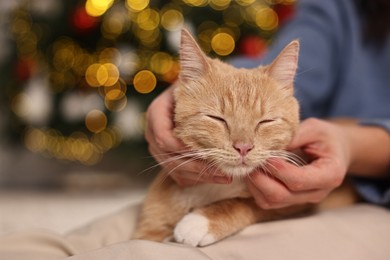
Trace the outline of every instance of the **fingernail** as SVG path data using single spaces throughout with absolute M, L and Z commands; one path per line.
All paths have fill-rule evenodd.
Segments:
M 230 179 L 228 177 L 218 176 L 214 176 L 213 179 L 214 182 L 220 184 L 226 184 L 230 183 Z

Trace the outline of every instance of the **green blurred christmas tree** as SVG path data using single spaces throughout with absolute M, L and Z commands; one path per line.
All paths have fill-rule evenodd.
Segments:
M 173 82 L 177 77 L 179 69 L 177 51 L 181 28 L 185 26 L 190 29 L 206 53 L 222 59 L 236 54 L 253 58 L 260 57 L 280 24 L 287 20 L 293 12 L 294 0 L 236 0 L 175 0 L 171 1 L 127 0 L 89 0 L 85 1 L 73 0 L 26 0 L 19 3 L 6 18 L 14 52 L 6 61 L 0 76 L 3 84 L 0 90 L 1 103 L 8 104 L 8 133 L 16 140 L 22 140 L 30 151 L 46 154 L 52 157 L 89 164 L 96 164 L 105 152 L 127 141 L 142 139 L 144 111 L 151 100 Z

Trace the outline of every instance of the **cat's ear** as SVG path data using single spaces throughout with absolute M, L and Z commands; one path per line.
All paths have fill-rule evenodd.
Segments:
M 179 55 L 180 53 L 180 64 L 181 68 L 179 78 L 185 82 L 195 80 L 197 79 L 207 71 L 209 65 L 207 61 L 207 58 L 194 39 L 191 35 L 186 29 L 182 29 L 181 34 L 181 41 Z
M 295 40 L 290 43 L 284 48 L 273 62 L 268 66 L 267 70 L 271 78 L 272 78 L 282 85 L 283 87 L 287 87 L 292 86 L 296 72 L 298 64 L 299 46 L 299 40 Z

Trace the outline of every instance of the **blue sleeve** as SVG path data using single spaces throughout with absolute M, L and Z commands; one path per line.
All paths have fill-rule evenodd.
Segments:
M 278 33 L 267 54 L 260 60 L 236 60 L 234 66 L 245 67 L 253 67 L 262 64 L 269 64 L 288 43 L 295 39 L 299 39 L 300 43 L 300 52 L 298 69 L 295 81 L 295 94 L 300 104 L 302 118 L 312 117 L 322 117 L 326 116 L 325 112 L 333 98 L 334 89 L 340 72 L 341 60 L 343 56 L 341 52 L 344 38 L 345 38 L 345 32 L 351 29 L 345 20 L 343 14 L 350 13 L 352 6 L 351 1 L 335 0 L 322 1 L 314 0 L 302 0 L 298 2 L 297 11 L 293 19 L 286 24 Z
M 384 179 L 379 180 L 366 178 L 360 178 L 362 177 L 357 178 L 353 178 L 356 189 L 361 196 L 367 201 L 376 204 L 388 207 L 390 207 L 390 178 L 383 180 Z M 360 121 L 360 125 L 365 125 L 376 126 L 381 127 L 388 131 L 390 136 L 390 119 L 368 119 Z M 389 174 L 390 177 L 390 171 Z

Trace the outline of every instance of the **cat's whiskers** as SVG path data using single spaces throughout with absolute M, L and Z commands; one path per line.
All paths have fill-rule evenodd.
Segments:
M 175 162 L 180 160 L 187 159 L 177 165 L 171 169 L 167 172 L 167 176 L 171 175 L 172 173 L 181 167 L 188 163 L 200 160 L 207 162 L 206 158 L 214 153 L 215 153 L 215 149 L 201 149 L 203 150 L 198 150 L 187 152 L 183 154 L 175 156 L 164 161 L 159 163 L 159 165 L 167 164 Z

